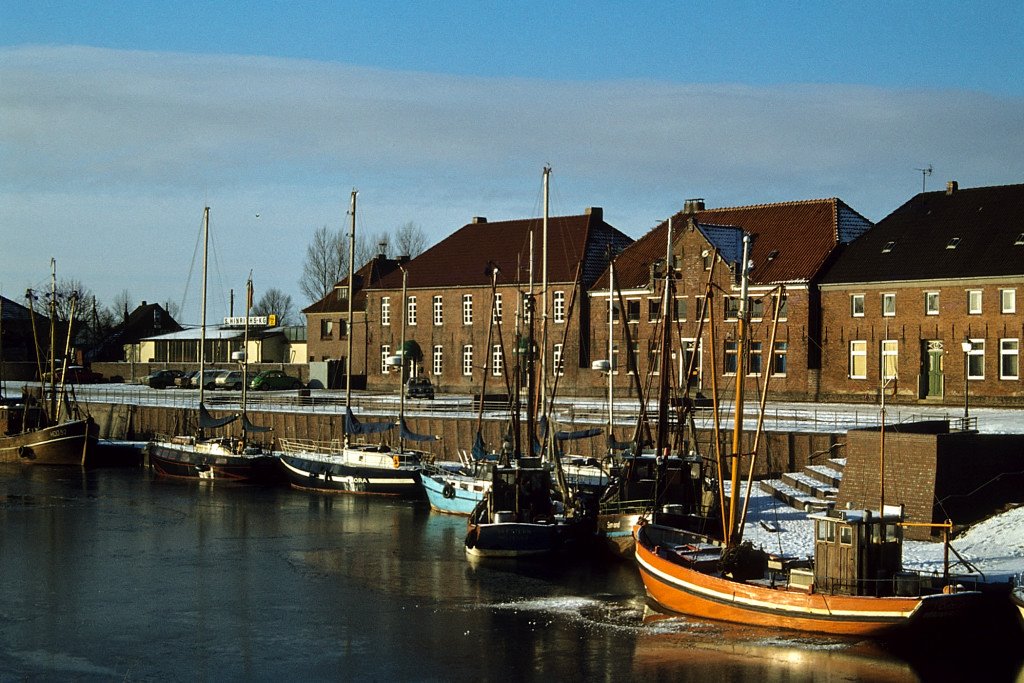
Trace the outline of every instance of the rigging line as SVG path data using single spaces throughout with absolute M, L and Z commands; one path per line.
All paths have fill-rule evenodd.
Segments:
M 185 283 L 185 287 L 179 308 L 182 314 L 185 315 L 185 305 L 195 269 L 196 262 L 200 249 L 203 231 L 203 222 L 200 218 L 199 228 L 197 235 L 189 271 Z

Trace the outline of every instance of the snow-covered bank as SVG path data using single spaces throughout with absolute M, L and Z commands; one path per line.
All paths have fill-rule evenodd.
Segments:
M 967 560 L 972 563 L 990 580 L 1003 580 L 1024 574 L 1024 506 L 1020 506 L 976 524 L 953 540 L 951 545 Z M 791 508 L 755 487 L 744 537 L 769 552 L 780 552 L 797 556 L 812 556 L 814 547 L 813 526 L 804 513 Z M 943 544 L 938 542 L 904 541 L 904 565 L 911 569 L 941 572 L 943 567 Z M 951 555 L 951 563 L 957 559 Z

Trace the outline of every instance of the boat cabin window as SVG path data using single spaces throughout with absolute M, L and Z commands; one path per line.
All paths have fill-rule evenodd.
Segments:
M 885 538 L 887 542 L 892 542 L 898 539 L 899 529 L 896 524 L 885 524 Z M 873 543 L 881 543 L 880 531 L 883 525 L 879 524 L 871 524 L 871 538 Z
M 835 522 L 828 520 L 815 520 L 816 538 L 819 541 L 833 542 L 835 539 Z
M 840 526 L 839 530 L 840 532 L 840 543 L 843 545 L 852 545 L 853 538 L 853 534 L 852 527 L 845 524 Z

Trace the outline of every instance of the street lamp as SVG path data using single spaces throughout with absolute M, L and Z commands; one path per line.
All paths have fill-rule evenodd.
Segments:
M 964 355 L 964 429 L 967 429 L 967 423 L 969 415 L 968 390 L 969 362 L 969 354 L 973 347 L 973 344 L 970 339 L 965 337 L 961 344 Z

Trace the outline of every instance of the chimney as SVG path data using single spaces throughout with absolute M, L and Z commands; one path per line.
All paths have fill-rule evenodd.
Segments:
M 958 182 L 954 180 L 950 180 L 952 181 L 947 181 L 946 188 L 946 195 L 950 196 L 958 191 Z
M 683 213 L 688 214 L 694 214 L 705 209 L 705 203 L 703 198 L 693 198 L 685 200 Z
M 594 221 L 599 222 L 603 222 L 603 207 L 587 207 L 584 212 L 584 215 L 591 216 Z
M 483 224 L 487 223 L 487 218 L 482 216 L 474 216 L 472 219 L 472 224 Z

